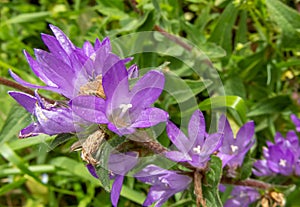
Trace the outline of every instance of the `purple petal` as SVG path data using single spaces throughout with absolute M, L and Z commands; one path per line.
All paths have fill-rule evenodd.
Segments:
M 37 119 L 38 125 L 41 130 L 41 132 L 46 134 L 51 135 L 62 133 L 67 133 L 76 132 L 76 126 L 74 123 L 74 116 L 72 115 L 72 111 L 68 108 L 62 108 L 64 107 L 56 108 L 55 107 L 48 109 L 43 109 L 39 106 L 38 105 L 35 109 L 35 115 Z
M 40 135 L 38 134 L 42 133 L 44 132 L 40 129 L 39 128 L 37 124 L 35 123 L 33 123 L 29 125 L 21 130 L 19 134 L 19 138 L 25 138 Z
M 21 105 L 30 113 L 33 113 L 34 111 L 35 105 L 36 107 L 37 100 L 36 98 L 32 96 L 22 92 L 10 91 L 7 93 L 12 97 Z
M 115 207 L 117 207 L 118 202 L 120 195 L 120 193 L 121 191 L 124 178 L 124 176 L 118 175 L 120 176 L 116 176 L 115 180 L 112 186 L 111 193 L 111 197 L 112 205 Z
M 202 152 L 200 153 L 206 156 L 208 156 L 210 155 L 219 149 L 219 148 L 222 144 L 223 138 L 223 134 L 219 133 L 215 133 L 210 135 L 205 139 L 205 141 L 202 147 Z
M 75 47 L 68 37 L 57 27 L 53 25 L 49 25 L 53 33 L 63 49 L 65 50 L 67 54 L 70 54 L 75 48 Z
M 218 132 L 223 133 L 224 135 L 223 143 L 221 147 L 220 148 L 220 152 L 226 154 L 231 154 L 232 152 L 231 148 L 230 147 L 234 142 L 235 139 L 234 138 L 232 130 L 228 120 L 225 116 L 226 115 L 222 115 L 220 118 L 219 123 Z
M 112 101 L 114 97 L 118 97 L 119 94 L 116 94 L 117 92 L 121 94 L 121 92 L 127 93 L 128 94 L 129 87 L 128 82 L 128 74 L 125 66 L 122 60 L 121 60 L 111 66 L 107 71 L 103 71 L 103 85 L 104 91 L 108 100 L 108 101 Z M 119 91 L 116 89 L 120 89 Z
M 41 37 L 43 41 L 48 48 L 50 52 L 56 56 L 58 58 L 62 60 L 67 64 L 69 65 L 71 64 L 67 53 L 66 52 L 62 47 L 55 37 L 45 34 L 41 34 Z
M 59 93 L 60 91 L 57 87 L 47 86 L 40 86 L 29 83 L 23 80 L 13 72 L 10 69 L 9 72 L 12 78 L 17 82 L 22 85 L 30 88 L 43 89 L 52 91 L 57 92 Z
M 98 179 L 99 178 L 96 172 L 96 171 L 95 167 L 91 164 L 87 164 L 86 166 L 91 175 Z
M 130 111 L 137 116 L 139 116 L 140 111 L 144 109 L 144 108 L 148 108 L 151 105 L 157 100 L 161 93 L 163 89 L 165 80 L 164 76 L 161 72 L 157 71 L 150 71 L 142 77 L 135 85 L 131 91 L 130 93 L 130 97 L 132 97 L 131 104 L 135 107 Z
M 43 71 L 40 67 L 37 61 L 32 58 L 29 53 L 26 52 L 28 51 L 23 50 L 25 51 L 23 51 L 28 63 L 30 66 L 32 70 L 38 78 L 39 78 L 45 83 L 49 86 L 57 88 L 57 86 L 45 75 Z
M 267 160 L 260 160 L 256 161 L 253 165 L 253 167 L 254 167 L 252 171 L 253 171 L 253 173 L 257 176 L 269 176 L 273 174 L 273 173 L 270 169 L 267 163 Z
M 196 110 L 191 117 L 188 127 L 188 131 L 190 142 L 194 145 L 198 145 L 202 146 L 203 144 L 206 131 L 205 126 L 205 120 L 203 114 L 200 110 Z
M 161 122 L 166 122 L 168 119 L 168 113 L 158 108 L 147 108 L 140 113 L 138 117 L 131 126 L 131 127 L 138 128 L 145 128 L 150 127 L 156 125 Z
M 245 147 L 249 144 L 252 139 L 254 135 L 255 130 L 255 126 L 253 121 L 249 121 L 241 127 L 237 134 L 236 139 L 236 145 L 240 147 Z
M 185 162 L 190 161 L 193 159 L 189 156 L 190 155 L 186 153 L 182 153 L 178 151 L 169 151 L 165 153 L 165 156 L 170 159 L 176 162 Z
M 299 132 L 300 132 L 300 120 L 295 114 L 291 114 L 291 116 L 290 117 L 294 124 L 296 128 L 296 131 Z
M 103 99 L 93 96 L 79 96 L 70 101 L 70 104 L 72 108 L 72 109 L 76 114 L 86 120 L 91 122 L 100 124 L 104 124 L 108 123 L 108 120 L 105 114 L 104 106 L 105 102 Z
M 166 128 L 168 136 L 173 144 L 177 147 L 178 150 L 184 153 L 186 153 L 190 150 L 189 146 L 191 146 L 190 143 L 189 139 L 185 136 L 181 130 L 176 127 L 178 126 L 175 125 L 170 121 L 167 122 L 167 126 Z
M 138 153 L 132 152 L 129 152 L 125 153 L 115 153 L 110 155 L 108 165 L 109 169 L 114 173 L 112 174 L 120 175 L 124 175 L 128 172 L 137 164 L 138 160 Z
M 131 65 L 128 69 L 128 75 L 129 79 L 131 79 L 138 78 L 139 76 L 139 69 L 137 65 L 135 64 Z
M 87 42 L 84 42 L 82 49 L 83 49 L 85 55 L 89 57 L 90 56 L 91 56 L 95 51 L 92 45 L 89 41 L 85 41 Z

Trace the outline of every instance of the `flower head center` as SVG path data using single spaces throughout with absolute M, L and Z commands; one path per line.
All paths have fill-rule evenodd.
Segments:
M 120 104 L 119 109 L 120 107 L 121 111 L 120 116 L 124 115 L 128 110 L 128 109 L 132 108 L 132 104 Z
M 201 152 L 201 147 L 202 146 L 198 145 L 197 146 L 193 148 L 193 152 L 197 154 L 200 154 Z
M 286 167 L 286 162 L 288 161 L 284 159 L 280 159 L 279 164 L 280 166 L 285 167 Z
M 104 99 L 106 98 L 102 84 L 102 75 L 99 75 L 93 80 L 80 87 L 79 92 L 80 95 L 92 95 L 103 98 Z
M 230 145 L 231 149 L 231 150 L 234 154 L 239 148 L 238 146 L 234 145 Z

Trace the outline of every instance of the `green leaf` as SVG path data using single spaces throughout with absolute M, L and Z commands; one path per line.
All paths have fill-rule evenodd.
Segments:
M 227 107 L 225 108 L 230 108 L 234 110 L 238 113 L 239 117 L 244 124 L 246 121 L 246 113 L 247 109 L 245 103 L 243 99 L 237 96 L 218 96 L 216 97 L 209 98 L 203 101 L 199 104 L 199 108 L 202 110 L 206 110 L 222 108 Z
M 49 146 L 51 150 L 55 148 L 61 144 L 75 137 L 75 135 L 70 133 L 62 133 L 64 134 L 60 134 L 56 136 L 55 136 L 54 140 L 51 142 Z
M 108 162 L 110 154 L 110 153 L 112 149 L 111 145 L 107 142 L 104 142 L 99 148 L 97 155 L 99 156 L 94 158 L 99 161 L 99 165 L 95 166 L 96 168 L 97 174 L 99 177 L 99 179 L 104 189 L 108 192 L 110 192 L 110 182 L 108 166 Z
M 190 99 L 195 97 L 195 96 L 203 91 L 209 86 L 213 83 L 209 80 L 184 80 L 170 72 L 167 73 L 165 73 L 166 83 L 165 81 L 165 86 L 164 90 L 168 92 L 173 98 L 171 98 L 173 99 L 168 101 L 169 104 L 182 103 Z
M 13 164 L 17 166 L 23 173 L 28 175 L 35 179 L 37 181 L 41 183 L 40 179 L 23 163 L 27 163 L 19 156 L 17 155 L 7 143 L 4 143 L 0 145 L 0 152 L 2 156 Z
M 203 185 L 203 197 L 204 197 L 206 201 L 207 207 L 223 207 L 222 202 L 220 198 L 219 191 L 219 185 L 222 175 L 222 163 L 221 159 L 215 156 L 212 156 L 210 162 L 209 166 L 209 170 L 205 175 L 205 179 Z
M 245 179 L 249 178 L 252 173 L 252 170 L 253 164 L 255 160 L 251 158 L 250 153 L 247 153 L 247 154 L 244 159 L 242 166 L 240 168 L 240 178 L 241 180 L 245 180 Z
M 275 22 L 281 30 L 282 34 L 282 46 L 287 49 L 299 48 L 300 46 L 300 14 L 295 10 L 294 10 L 283 3 L 277 0 L 266 0 L 266 6 L 267 4 L 268 11 L 272 20 L 275 20 Z
M 0 196 L 1 196 L 15 189 L 17 189 L 26 182 L 27 179 L 25 178 L 21 178 L 21 179 L 14 181 L 11 183 L 5 185 L 0 188 Z
M 11 108 L 6 120 L 1 130 L 0 135 L 0 145 L 8 141 L 14 137 L 16 137 L 20 130 L 28 125 L 31 121 L 30 114 L 22 107 L 17 104 L 14 104 Z
M 41 11 L 43 12 L 39 12 L 29 13 L 21 14 L 10 19 L 4 22 L 4 24 L 16 24 L 28 22 L 32 22 L 36 21 L 43 20 L 51 14 L 49 11 Z
M 232 30 L 236 20 L 238 12 L 238 9 L 231 3 L 229 3 L 223 12 L 220 16 L 216 26 L 215 27 L 210 36 L 209 41 L 213 42 L 219 45 L 224 49 L 226 50 L 227 54 L 231 54 L 232 50 Z
M 279 113 L 283 111 L 283 109 L 284 109 L 292 103 L 289 95 L 280 95 L 278 96 L 266 99 L 263 100 L 254 105 L 253 106 L 248 114 L 248 117 L 250 117 L 262 115 L 266 115 L 270 114 Z

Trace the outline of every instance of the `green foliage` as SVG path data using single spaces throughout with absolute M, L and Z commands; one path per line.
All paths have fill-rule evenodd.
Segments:
M 212 157 L 209 165 L 209 169 L 208 171 L 205 175 L 205 177 L 203 185 L 203 197 L 205 198 L 206 204 L 209 207 L 223 207 L 219 193 L 219 188 L 220 180 L 222 176 L 222 162 L 219 157 L 213 156 Z
M 215 0 L 184 0 L 180 1 L 166 0 L 101 0 L 91 1 L 87 0 L 65 1 L 60 0 L 50 1 L 41 0 L 37 1 L 0 1 L 0 76 L 11 79 L 8 73 L 10 68 L 25 80 L 35 84 L 43 84 L 31 71 L 22 53 L 24 49 L 33 54 L 33 48 L 45 48 L 40 37 L 40 33 L 51 33 L 47 24 L 53 24 L 61 28 L 77 46 L 81 47 L 84 41 L 94 41 L 96 37 L 102 40 L 106 35 L 112 39 L 136 32 L 155 31 L 155 25 L 176 36 L 193 48 L 189 51 L 174 43 L 173 47 L 164 48 L 163 38 L 158 35 L 148 37 L 157 41 L 164 54 L 155 54 L 151 52 L 141 55 L 138 49 L 147 49 L 147 44 L 136 45 L 132 42 L 122 42 L 134 58 L 140 68 L 157 67 L 169 60 L 168 72 L 162 68 L 166 75 L 166 85 L 165 92 L 156 104 L 169 112 L 173 121 L 186 126 L 188 118 L 195 109 L 199 108 L 212 117 L 228 112 L 230 116 L 239 126 L 252 118 L 256 124 L 257 148 L 247 158 L 240 172 L 241 179 L 247 178 L 251 173 L 252 158 L 260 158 L 261 149 L 267 139 L 272 141 L 275 131 L 288 132 L 293 126 L 288 118 L 291 113 L 299 114 L 300 66 L 300 24 L 299 1 L 261 0 L 241 1 Z M 7 206 L 9 201 L 13 200 L 12 206 L 110 206 L 109 194 L 104 191 L 99 181 L 95 179 L 88 173 L 77 152 L 70 153 L 70 147 L 74 141 L 71 136 L 66 135 L 55 137 L 41 135 L 26 139 L 18 140 L 18 132 L 32 121 L 31 115 L 13 102 L 6 92 L 12 88 L 0 86 L 0 183 L 0 206 Z M 213 157 L 205 180 L 211 185 L 204 185 L 204 193 L 209 206 L 221 206 L 217 188 L 221 176 L 220 159 Z M 120 205 L 129 207 L 142 205 L 145 196 L 141 191 L 146 192 L 148 186 L 144 185 L 136 187 L 135 182 L 125 178 Z M 180 199 L 170 199 L 169 204 L 173 206 L 193 205 L 191 199 L 185 195 Z M 300 187 L 296 187 L 295 191 L 287 198 L 287 206 L 299 204 Z M 99 169 L 99 174 L 104 175 L 101 179 L 103 186 L 109 187 L 108 173 Z M 41 94 L 53 99 L 59 99 L 59 95 L 40 90 Z M 160 138 L 162 143 L 169 143 L 164 133 Z M 181 62 L 178 57 L 186 58 L 186 54 L 190 55 L 187 62 Z M 293 183 L 300 185 L 299 178 L 291 178 Z M 110 148 L 106 147 L 102 154 L 105 158 Z M 195 100 L 193 105 L 185 105 L 191 99 Z M 124 51 L 119 48 L 114 47 L 114 51 Z M 49 180 L 45 182 L 41 179 L 46 176 Z M 275 184 L 282 184 L 280 180 L 275 180 Z M 212 61 L 207 65 L 208 57 Z M 223 85 L 217 83 L 219 78 Z M 219 74 L 213 73 L 214 68 Z

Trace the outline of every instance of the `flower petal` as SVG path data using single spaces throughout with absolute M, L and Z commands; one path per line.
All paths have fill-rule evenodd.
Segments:
M 24 50 L 23 52 L 26 58 L 28 63 L 30 66 L 32 70 L 38 78 L 39 78 L 45 83 L 49 86 L 57 88 L 57 86 L 45 75 L 43 71 L 40 67 L 38 62 L 32 58 L 28 52 Z
M 161 72 L 152 70 L 154 71 L 150 71 L 146 74 L 137 82 L 133 88 L 130 93 L 130 97 L 132 97 L 131 102 L 131 103 L 134 107 L 131 111 L 134 115 L 138 116 L 140 112 L 141 111 L 145 108 L 147 108 L 150 106 L 157 100 L 161 93 L 163 89 L 165 80 L 164 76 Z
M 121 59 L 115 63 L 108 69 L 107 70 L 107 67 L 102 68 L 108 71 L 102 71 L 103 73 L 103 86 L 105 94 L 109 102 L 115 97 L 116 99 L 123 91 L 128 94 L 129 85 L 128 84 L 128 74 L 124 63 Z M 120 90 L 118 92 L 117 88 L 118 89 Z
M 120 195 L 123 183 L 124 177 L 125 176 L 119 175 L 117 176 L 116 176 L 115 180 L 112 186 L 111 193 L 111 201 L 113 206 L 116 207 L 117 207 L 118 202 Z
M 168 136 L 173 144 L 177 147 L 177 149 L 183 153 L 186 153 L 190 151 L 190 149 L 189 147 L 191 146 L 189 142 L 189 140 L 183 133 L 180 129 L 178 129 L 176 125 L 175 125 L 170 121 L 167 122 L 167 126 L 166 128 Z
M 87 96 L 83 95 L 85 96 L 78 96 L 72 100 L 70 102 L 71 107 L 74 112 L 79 116 L 84 119 L 91 122 L 100 124 L 104 124 L 108 123 L 108 120 L 105 114 L 104 106 L 105 102 L 103 99 L 93 96 Z
M 33 123 L 29 125 L 21 130 L 19 134 L 19 138 L 25 138 L 39 135 L 40 133 L 44 133 L 43 132 L 38 126 L 36 123 Z
M 10 91 L 7 93 L 12 97 L 21 105 L 30 113 L 33 113 L 36 105 L 37 101 L 36 97 L 32 96 L 22 92 Z
M 185 162 L 190 161 L 193 159 L 189 156 L 190 155 L 186 153 L 182 153 L 178 151 L 169 151 L 165 153 L 165 156 L 170 159 L 176 162 Z
M 49 24 L 51 25 L 49 25 L 58 42 L 60 43 L 61 47 L 65 50 L 67 54 L 70 54 L 75 48 L 75 47 L 68 37 L 57 27 L 53 25 Z
M 147 108 L 140 113 L 138 117 L 131 126 L 131 127 L 138 128 L 143 128 L 150 127 L 156 125 L 161 122 L 166 122 L 168 119 L 168 113 L 161 109 L 157 108 Z
M 137 65 L 135 64 L 131 65 L 128 69 L 128 75 L 129 79 L 131 79 L 138 78 L 139 76 L 139 69 Z
M 20 78 L 20 77 L 10 70 L 9 71 L 9 72 L 12 78 L 17 82 L 22 85 L 30 88 L 43 89 L 52 91 L 57 92 L 59 93 L 61 90 L 59 88 L 50 86 L 40 86 L 29 83 Z
M 196 110 L 191 117 L 188 127 L 188 133 L 189 135 L 190 143 L 193 143 L 194 145 L 198 145 L 202 146 L 203 144 L 206 131 L 205 127 L 205 120 L 203 114 L 200 110 Z

